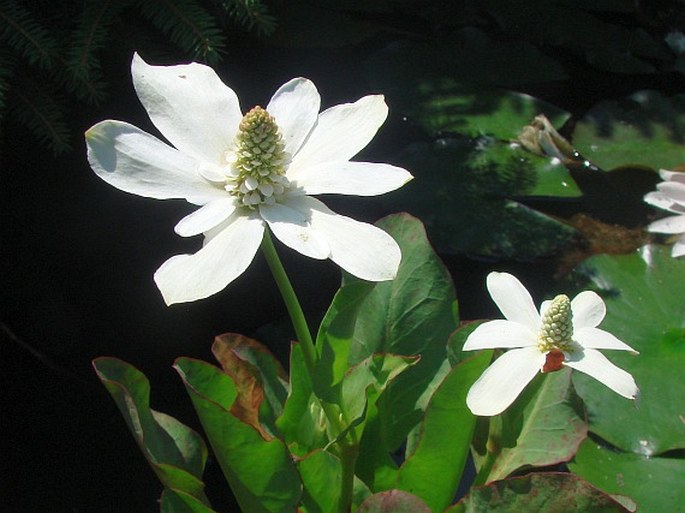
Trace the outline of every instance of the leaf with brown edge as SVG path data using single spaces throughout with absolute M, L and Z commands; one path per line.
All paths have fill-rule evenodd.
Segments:
M 275 419 L 281 414 L 287 394 L 287 375 L 278 361 L 268 349 L 258 341 L 239 334 L 228 333 L 216 337 L 212 348 L 212 352 L 224 371 L 234 382 L 239 395 L 231 408 L 231 413 L 244 422 L 255 428 L 265 440 L 271 440 L 276 432 Z

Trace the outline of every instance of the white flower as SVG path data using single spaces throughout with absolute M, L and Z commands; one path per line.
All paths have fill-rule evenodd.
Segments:
M 637 352 L 611 334 L 595 327 L 604 319 L 606 311 L 603 300 L 593 291 L 580 292 L 571 302 L 565 294 L 543 302 L 539 314 L 529 293 L 517 278 L 507 273 L 491 272 L 487 278 L 487 286 L 492 298 L 507 319 L 490 321 L 478 326 L 468 338 L 463 349 L 472 350 L 499 348 L 511 349 L 500 356 L 473 385 L 467 396 L 467 404 L 474 414 L 485 416 L 497 415 L 506 409 L 538 372 L 550 372 L 561 369 L 565 365 L 593 377 L 623 397 L 635 399 L 639 393 L 636 383 L 630 374 L 617 367 L 596 349 L 613 349 Z
M 685 173 L 661 169 L 660 175 L 664 181 L 657 185 L 657 191 L 651 192 L 645 195 L 644 200 L 649 204 L 676 214 L 653 222 L 646 229 L 651 232 L 677 235 L 672 251 L 672 257 L 679 257 L 685 255 Z
M 330 259 L 355 276 L 372 282 L 394 279 L 401 257 L 399 246 L 388 234 L 373 226 L 334 213 L 310 195 L 334 193 L 365 196 L 378 195 L 397 189 L 413 177 L 405 170 L 388 164 L 349 161 L 370 142 L 389 112 L 382 95 L 368 95 L 354 103 L 337 105 L 319 113 L 320 96 L 312 81 L 297 77 L 278 89 L 264 110 L 256 106 L 243 117 L 236 94 L 220 80 L 211 68 L 195 63 L 173 66 L 150 66 L 135 54 L 131 69 L 134 87 L 152 122 L 173 146 L 123 121 L 105 120 L 86 131 L 89 163 L 97 175 L 109 184 L 129 193 L 159 199 L 183 199 L 202 207 L 179 221 L 174 230 L 183 237 L 204 234 L 204 245 L 196 254 L 173 256 L 158 269 L 154 278 L 167 304 L 197 300 L 222 290 L 249 266 L 260 245 L 266 225 L 286 246 L 315 259 Z

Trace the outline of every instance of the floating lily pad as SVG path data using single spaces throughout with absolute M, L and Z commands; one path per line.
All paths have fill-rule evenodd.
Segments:
M 664 168 L 672 168 L 685 163 L 685 93 L 669 98 L 653 91 L 641 91 L 621 101 L 603 101 L 592 107 L 578 123 L 573 134 L 573 144 L 582 155 L 604 170 L 609 170 L 622 166 L 647 166 L 655 169 Z
M 536 194 L 557 195 L 568 189 L 569 195 L 573 195 L 577 189 L 563 167 L 546 168 L 549 161 L 497 141 L 482 139 L 442 139 L 432 144 L 418 143 L 407 148 L 398 158 L 401 164 L 413 172 L 415 179 L 392 195 L 387 201 L 392 201 L 391 207 L 407 210 L 424 221 L 434 244 L 444 253 L 477 255 L 497 258 L 526 260 L 555 253 L 567 245 L 575 233 L 574 229 L 509 198 Z
M 653 456 L 676 448 L 685 448 L 685 431 L 683 420 L 685 413 L 685 381 L 683 377 L 685 366 L 685 302 L 682 297 L 685 286 L 685 261 L 671 258 L 669 246 L 648 245 L 631 255 L 598 255 L 587 260 L 577 271 L 577 277 L 589 283 L 605 300 L 608 314 L 599 327 L 610 332 L 642 353 L 638 357 L 622 351 L 604 351 L 605 355 L 620 367 L 631 373 L 640 387 L 641 397 L 637 404 L 617 395 L 596 381 L 580 373 L 574 373 L 574 384 L 587 406 L 591 430 L 616 447 L 645 456 Z
M 613 494 L 628 496 L 637 503 L 639 512 L 670 513 L 685 513 L 685 487 L 682 480 L 685 475 L 685 459 L 654 457 L 614 451 L 603 447 L 588 439 L 581 447 L 573 462 L 569 464 L 569 469 L 604 491 Z

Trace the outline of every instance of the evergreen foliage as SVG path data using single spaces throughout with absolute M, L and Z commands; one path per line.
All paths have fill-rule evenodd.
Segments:
M 73 132 L 70 121 L 72 109 L 80 105 L 97 105 L 106 98 L 107 80 L 102 61 L 118 52 L 132 53 L 131 41 L 149 43 L 159 39 L 169 41 L 184 52 L 191 60 L 217 64 L 226 48 L 226 30 L 230 24 L 242 26 L 261 35 L 267 35 L 275 29 L 275 22 L 263 0 L 67 0 L 63 2 L 0 0 L 0 129 L 12 122 L 22 124 L 42 143 L 57 153 L 70 149 Z

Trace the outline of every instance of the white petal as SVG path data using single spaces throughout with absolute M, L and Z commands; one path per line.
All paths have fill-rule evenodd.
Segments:
M 95 173 L 106 182 L 121 190 L 141 196 L 159 199 L 185 199 L 192 203 L 202 204 L 226 194 L 224 190 L 214 187 L 197 173 L 199 163 L 195 159 L 182 153 L 149 134 L 130 124 L 112 120 L 106 120 L 91 127 L 85 134 L 88 152 L 88 160 Z
M 673 181 L 669 182 L 662 182 L 657 185 L 657 190 L 673 200 L 673 201 L 682 205 L 685 205 L 685 183 L 681 183 Z
M 288 178 L 306 194 L 312 195 L 333 193 L 363 196 L 370 196 L 382 194 L 398 189 L 414 177 L 407 170 L 387 164 L 362 162 L 333 161 L 304 167 L 291 165 L 287 173 Z
M 296 78 L 288 82 L 279 88 L 273 96 L 266 109 L 274 118 L 281 131 L 285 145 L 285 151 L 292 156 L 299 150 L 303 142 L 316 122 L 320 107 L 320 96 L 314 84 L 305 78 Z
M 573 359 L 564 362 L 567 366 L 584 373 L 594 378 L 615 392 L 624 397 L 631 399 L 636 399 L 639 393 L 638 388 L 631 374 L 617 367 L 598 351 L 591 349 L 586 349 L 577 360 Z
M 672 251 L 671 256 L 675 258 L 678 257 L 685 255 L 685 240 L 681 239 L 675 243 L 672 249 Z
M 670 234 L 685 233 L 685 215 L 679 215 L 675 216 L 671 216 L 655 221 L 649 225 L 648 224 L 647 231 L 652 232 Z
M 659 208 L 673 212 L 678 212 L 674 209 L 676 205 L 671 198 L 662 193 L 657 191 L 653 191 L 646 194 L 643 199 L 647 203 L 658 208 Z
M 366 146 L 372 139 L 387 117 L 388 109 L 382 95 L 364 97 L 354 103 L 341 104 L 330 108 L 321 113 L 316 124 L 301 149 L 293 156 L 293 165 L 304 167 L 332 160 L 338 161 L 350 159 Z
M 237 95 L 223 83 L 212 69 L 204 65 L 196 63 L 172 66 L 150 66 L 135 53 L 132 63 L 131 72 L 136 93 L 152 121 L 164 136 L 178 149 L 201 160 L 217 163 L 222 161 L 224 153 L 231 145 L 235 137 L 242 116 Z
M 672 181 L 679 182 L 685 184 L 685 172 L 672 171 L 664 169 L 660 169 L 659 173 L 662 179 L 668 181 Z
M 535 348 L 529 347 L 509 351 L 500 356 L 480 377 L 469 390 L 466 401 L 469 408 L 475 415 L 486 416 L 498 415 L 511 405 L 525 387 L 535 376 L 540 370 L 545 361 L 545 355 Z
M 401 260 L 401 250 L 393 238 L 382 230 L 372 225 L 339 215 L 329 209 L 321 202 L 308 196 L 293 196 L 286 201 L 286 205 L 305 214 L 310 220 L 312 228 L 327 240 L 330 250 L 330 259 L 346 271 L 364 280 L 371 281 L 382 281 L 394 279 Z
M 592 327 L 586 327 L 574 332 L 573 338 L 586 349 L 600 349 L 623 350 L 637 354 L 638 352 L 631 347 L 620 340 L 612 334 L 600 329 Z
M 502 313 L 508 320 L 520 323 L 526 326 L 530 329 L 535 332 L 539 330 L 541 322 L 540 317 L 533 302 L 532 298 L 527 290 L 516 277 L 508 273 L 492 272 L 487 277 L 487 288 L 492 298 Z
M 532 332 L 528 327 L 516 322 L 504 320 L 493 320 L 480 325 L 470 334 L 465 343 L 463 350 L 471 350 L 497 348 L 517 348 L 537 345 L 536 333 Z
M 606 313 L 605 303 L 598 294 L 592 291 L 583 291 L 574 298 L 571 303 L 573 328 L 575 332 L 581 328 L 590 327 L 594 328 L 601 323 Z
M 167 305 L 183 302 L 193 301 L 207 297 L 220 291 L 245 271 L 253 259 L 261 243 L 264 227 L 263 221 L 256 215 L 247 215 L 236 213 L 223 224 L 222 230 L 218 233 L 196 253 L 192 255 L 176 255 L 165 262 L 156 272 L 154 276 L 155 281 L 162 294 Z
M 325 237 L 312 228 L 309 218 L 306 214 L 282 204 L 261 205 L 259 210 L 262 217 L 266 220 L 275 236 L 282 242 L 291 248 L 308 257 L 319 259 L 327 259 L 330 255 L 330 248 Z
M 231 196 L 214 200 L 206 204 L 199 209 L 183 218 L 174 228 L 177 234 L 184 237 L 190 237 L 207 231 L 225 221 L 235 210 L 235 200 Z

